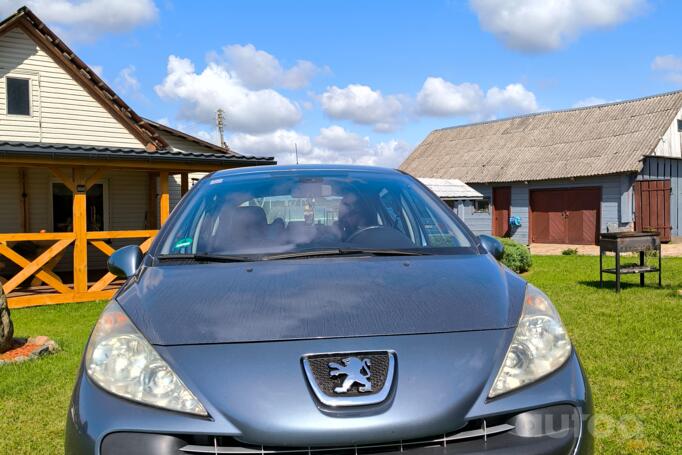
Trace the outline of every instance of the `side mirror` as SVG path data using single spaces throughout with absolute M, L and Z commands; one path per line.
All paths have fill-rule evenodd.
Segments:
M 129 245 L 116 250 L 109 258 L 107 264 L 109 272 L 120 278 L 128 278 L 134 275 L 142 263 L 143 255 L 141 249 L 136 245 Z
M 502 259 L 504 252 L 504 246 L 499 240 L 492 236 L 483 234 L 479 236 L 479 238 L 482 245 L 495 259 L 500 260 Z

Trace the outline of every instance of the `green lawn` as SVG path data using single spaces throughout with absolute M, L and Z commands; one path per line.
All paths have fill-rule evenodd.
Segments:
M 598 289 L 598 259 L 594 257 L 535 257 L 532 271 L 526 274 L 528 279 L 546 292 L 558 307 L 576 345 L 591 382 L 595 404 L 597 436 L 596 441 L 597 453 L 682 453 L 682 298 L 675 295 L 674 290 L 682 287 L 682 259 L 664 259 L 664 288 L 638 288 L 636 276 L 626 276 L 623 290 L 619 296 L 612 289 Z M 104 303 L 85 303 L 13 311 L 17 336 L 48 335 L 60 344 L 62 351 L 55 356 L 19 365 L 0 367 L 0 454 L 62 453 L 63 425 L 73 381 L 87 336 Z M 654 284 L 654 275 L 647 279 Z

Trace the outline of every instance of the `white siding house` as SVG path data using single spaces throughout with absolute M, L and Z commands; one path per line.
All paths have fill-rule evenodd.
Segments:
M 275 163 L 272 158 L 247 157 L 139 116 L 30 10 L 23 8 L 0 23 L 0 283 L 9 297 L 11 307 L 107 298 L 113 293 L 112 276 L 104 272 L 107 256 L 116 248 L 127 243 L 142 243 L 143 250 L 148 248 L 158 228 L 167 218 L 170 211 L 193 181 L 212 171 L 224 168 Z
M 21 29 L 15 28 L 0 36 L 0 111 L 0 138 L 5 141 L 22 141 L 136 148 L 144 148 L 143 144 L 135 137 L 44 51 Z M 7 78 L 28 79 L 30 84 L 30 115 L 12 115 L 7 113 Z

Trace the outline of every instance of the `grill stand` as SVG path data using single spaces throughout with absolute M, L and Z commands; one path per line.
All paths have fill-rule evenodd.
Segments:
M 661 246 L 660 235 L 655 233 L 631 232 L 601 233 L 599 242 L 600 252 L 600 288 L 603 287 L 603 273 L 615 274 L 616 278 L 616 292 L 620 292 L 622 274 L 640 274 L 640 286 L 645 286 L 645 273 L 658 273 L 658 286 L 662 287 L 661 274 L 662 261 L 661 258 Z M 623 267 L 621 264 L 621 253 L 628 252 L 639 252 L 639 265 L 630 265 Z M 655 250 L 658 252 L 658 267 L 647 266 L 645 260 L 645 252 Z M 603 269 L 603 256 L 605 252 L 615 252 L 615 268 Z

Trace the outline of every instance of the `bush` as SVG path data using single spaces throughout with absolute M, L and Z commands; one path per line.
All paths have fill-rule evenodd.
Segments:
M 532 260 L 530 252 L 526 246 L 508 238 L 498 238 L 504 246 L 504 253 L 501 262 L 512 270 L 518 273 L 522 273 L 528 271 L 532 265 Z
M 578 252 L 577 248 L 568 248 L 564 250 L 563 250 L 561 254 L 565 256 L 575 256 L 579 253 Z

